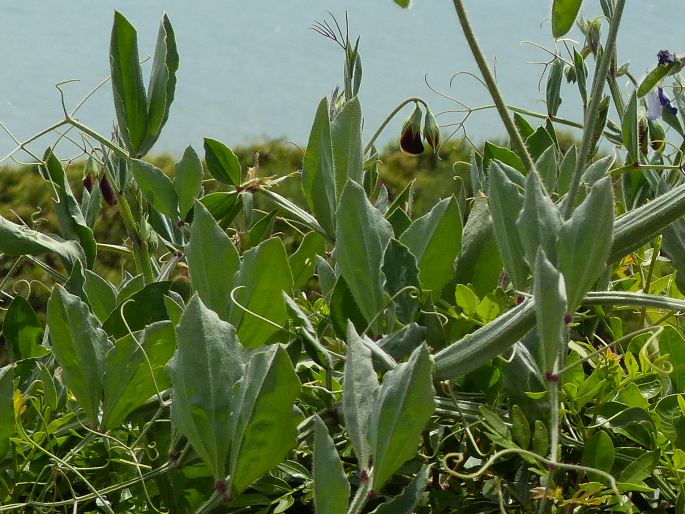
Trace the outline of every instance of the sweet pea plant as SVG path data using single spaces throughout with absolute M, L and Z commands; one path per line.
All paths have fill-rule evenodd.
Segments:
M 615 46 L 626 0 L 600 0 L 603 16 L 589 22 L 578 16 L 582 0 L 554 0 L 552 10 L 553 59 L 547 67 L 546 114 L 507 106 L 478 45 L 462 1 L 453 0 L 457 18 L 510 139 L 505 147 L 489 142 L 474 153 L 462 194 L 441 200 L 423 217 L 412 216 L 414 183 L 392 198 L 385 186 L 374 142 L 391 117 L 414 105 L 398 139 L 408 154 L 440 149 L 441 137 L 435 116 L 421 98 L 404 99 L 364 145 L 362 135 L 360 48 L 335 23 L 321 22 L 312 28 L 336 42 L 344 51 L 344 84 L 318 105 L 300 170 L 280 176 L 261 176 L 258 163 L 246 167 L 222 141 L 204 139 L 204 161 L 188 146 L 171 177 L 145 160 L 170 114 L 180 59 L 170 19 L 162 18 L 147 87 L 143 80 L 135 30 L 121 13 L 115 13 L 110 46 L 111 81 L 118 128 L 110 139 L 90 129 L 64 107 L 64 118 L 16 147 L 32 156 L 51 196 L 61 235 L 47 234 L 0 217 L 0 251 L 5 259 L 32 262 L 49 273 L 51 293 L 42 320 L 20 288 L 2 291 L 9 300 L 2 325 L 6 362 L 0 370 L 0 512 L 316 512 L 320 514 L 482 512 L 683 512 L 685 506 L 685 345 L 680 318 L 685 288 L 685 187 L 682 174 L 685 97 L 680 71 L 685 61 L 675 52 L 656 48 L 654 68 L 638 81 Z M 102 220 L 102 202 L 116 205 L 128 237 L 125 241 L 95 241 L 93 227 Z M 73 188 L 59 153 L 74 144 L 88 155 L 83 190 Z M 121 253 L 130 265 L 114 283 L 97 271 L 101 254 Z M 583 110 L 575 121 L 556 116 L 563 95 L 577 89 Z M 285 180 L 301 182 L 305 205 L 278 194 Z M 572 127 L 581 130 L 580 143 L 564 148 L 556 131 Z M 56 133 L 58 138 L 43 154 L 32 151 L 36 143 Z M 576 22 L 586 38 L 581 44 L 564 38 Z M 204 193 L 210 181 L 218 191 Z

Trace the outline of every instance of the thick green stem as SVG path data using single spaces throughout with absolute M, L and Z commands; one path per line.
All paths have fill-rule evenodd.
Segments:
M 509 113 L 507 106 L 502 96 L 492 73 L 478 43 L 471 26 L 466 12 L 462 0 L 453 0 L 454 5 L 465 37 L 468 43 L 472 53 L 494 102 L 510 138 L 512 148 L 522 160 L 524 165 L 529 172 L 536 170 L 535 165 L 522 137 Z
M 422 104 L 428 111 L 428 106 L 426 102 L 422 99 L 417 97 L 411 97 L 402 101 L 385 119 L 371 137 L 369 141 L 365 147 L 363 154 L 366 155 L 371 149 L 374 143 L 379 136 L 387 125 L 398 112 L 406 105 L 413 102 Z
M 143 275 L 145 284 L 153 283 L 154 279 L 149 251 L 147 241 L 142 238 L 140 232 L 137 227 L 130 207 L 124 195 L 117 192 L 119 209 L 127 232 L 132 241 L 136 270 Z
M 367 480 L 361 481 L 359 486 L 354 497 L 351 502 L 347 511 L 347 514 L 361 514 L 366 503 L 368 499 L 369 494 L 371 490 L 371 477 L 369 476 Z
M 617 34 L 625 4 L 625 0 L 617 0 L 613 16 L 610 22 L 610 27 L 603 53 L 597 62 L 590 97 L 590 101 L 585 119 L 585 126 L 579 154 L 576 162 L 576 166 L 572 176 L 564 207 L 564 218 L 568 218 L 574 210 L 575 197 L 592 148 L 593 131 L 597 118 L 605 84 L 608 76 L 609 68 L 615 48 Z

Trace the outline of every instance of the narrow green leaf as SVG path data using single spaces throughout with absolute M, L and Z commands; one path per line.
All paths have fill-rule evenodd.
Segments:
M 565 154 L 559 166 L 559 174 L 556 189 L 557 194 L 564 195 L 568 192 L 569 185 L 575 168 L 577 157 L 577 150 L 575 145 L 572 145 Z
M 317 254 L 316 258 L 317 266 L 317 273 L 319 281 L 319 285 L 321 292 L 323 298 L 328 300 L 336 284 L 337 277 L 332 267 L 324 258 Z
M 522 409 L 518 405 L 514 405 L 511 410 L 511 420 L 512 426 L 511 431 L 513 440 L 521 449 L 528 449 L 531 439 L 531 432 L 529 423 Z
M 538 365 L 543 373 L 553 373 L 562 366 L 561 359 L 565 350 L 565 323 L 564 318 L 567 312 L 566 291 L 564 285 L 564 280 L 561 274 L 546 257 L 544 250 L 540 249 L 538 253 L 535 266 L 533 292 L 535 299 L 537 331 L 540 342 L 538 346 Z
M 556 185 L 559 169 L 556 145 L 549 145 L 536 160 L 535 165 L 540 175 L 544 187 L 549 191 L 553 191 Z
M 431 469 L 431 465 L 427 465 L 422 467 L 417 474 L 416 478 L 408 485 L 405 487 L 401 493 L 390 500 L 378 506 L 371 514 L 413 514 L 417 505 L 428 484 Z
M 131 155 L 135 157 L 141 157 L 140 149 L 147 132 L 147 114 L 148 110 L 145 89 L 143 83 L 137 44 L 137 34 L 135 29 L 121 13 L 115 11 L 110 43 L 110 63 L 114 102 L 120 132 L 123 140 Z
M 638 110 L 637 95 L 635 91 L 631 96 L 626 108 L 622 123 L 622 137 L 626 150 L 628 154 L 626 158 L 628 163 L 630 164 L 639 162 L 640 153 L 638 127 Z
M 87 297 L 93 313 L 103 324 L 116 306 L 116 290 L 113 285 L 100 276 L 90 270 L 85 270 L 85 276 L 84 291 Z
M 554 38 L 560 38 L 570 31 L 574 23 L 582 4 L 582 0 L 554 0 L 552 7 L 552 33 Z
M 607 472 L 610 472 L 615 459 L 615 449 L 611 438 L 604 430 L 598 430 L 593 436 L 585 445 L 583 452 L 582 461 L 583 465 Z
M 652 451 L 644 452 L 624 468 L 619 477 L 621 482 L 628 483 L 639 483 L 646 478 L 650 477 L 656 466 L 659 462 L 661 451 L 658 449 Z
M 333 156 L 336 184 L 336 193 L 339 197 L 348 179 L 361 184 L 363 169 L 363 154 L 361 134 L 362 126 L 362 114 L 360 102 L 357 97 L 353 97 L 350 101 L 346 102 L 343 107 L 330 124 Z
M 161 321 L 149 325 L 141 332 L 135 335 L 129 334 L 118 340 L 113 348 L 107 353 L 103 383 L 104 395 L 102 427 L 107 431 L 119 426 L 124 422 L 129 414 L 142 405 L 152 396 L 165 390 L 171 385 L 165 367 L 175 351 L 175 337 L 173 325 L 168 321 Z
M 516 223 L 528 263 L 532 266 L 535 261 L 539 248 L 543 249 L 551 262 L 555 263 L 557 259 L 556 248 L 556 238 L 562 223 L 561 216 L 557 208 L 547 194 L 537 173 L 529 173 L 527 179 L 526 190 L 522 209 Z
M 228 487 L 232 496 L 237 496 L 258 478 L 281 462 L 296 444 L 298 422 L 302 421 L 302 413 L 293 405 L 301 390 L 301 385 L 286 351 L 280 345 L 273 345 L 264 350 L 252 355 L 234 401 L 230 429 L 231 452 L 230 459 L 230 483 Z
M 583 101 L 583 106 L 587 107 L 587 68 L 582 54 L 580 53 L 574 48 L 573 53 L 574 68 L 576 80 L 581 97 Z
M 97 426 L 100 400 L 102 389 L 102 379 L 105 368 L 105 354 L 112 346 L 105 333 L 100 327 L 96 317 L 90 313 L 87 305 L 80 298 L 67 292 L 60 284 L 55 285 L 48 301 L 47 312 L 47 325 L 49 329 L 53 352 L 57 361 L 63 370 L 64 383 L 71 389 L 79 404 L 84 410 L 91 425 Z
M 282 295 L 282 290 L 289 294 L 292 290 L 292 275 L 290 270 L 284 245 L 280 238 L 271 238 L 245 253 L 241 267 L 235 278 L 233 288 L 238 288 L 234 294 L 235 301 L 242 307 L 232 304 L 229 321 L 237 328 L 239 338 L 246 348 L 255 348 L 264 344 L 280 329 L 273 325 L 284 326 L 288 318 L 287 311 Z M 267 322 L 250 313 L 255 313 L 271 322 Z
M 472 333 L 465 336 L 442 350 L 435 355 L 436 371 L 436 378 L 441 380 L 457 378 L 479 367 L 509 348 L 526 334 L 535 324 L 535 307 L 533 301 L 528 300 Z
M 201 162 L 197 154 L 191 146 L 188 146 L 184 152 L 182 159 L 175 165 L 175 175 L 173 184 L 178 200 L 181 218 L 185 219 L 188 213 L 193 206 L 194 200 L 199 197 L 202 190 L 203 171 Z
M 562 101 L 560 94 L 561 83 L 564 72 L 564 61 L 561 59 L 555 59 L 549 68 L 546 89 L 546 95 L 547 113 L 551 116 L 555 116 Z
M 336 243 L 334 254 L 338 273 L 344 278 L 356 302 L 368 323 L 382 310 L 385 304 L 381 267 L 385 249 L 392 236 L 392 229 L 389 223 L 376 208 L 371 205 L 362 187 L 355 182 L 349 181 L 342 192 L 337 217 Z
M 205 307 L 198 296 L 194 295 L 188 304 L 176 329 L 177 350 L 167 367 L 172 385 L 171 419 L 176 428 L 187 437 L 194 449 L 207 465 L 215 479 L 224 479 L 230 440 L 226 433 L 231 423 L 231 388 L 243 377 L 243 360 L 236 332 L 232 325 L 219 319 L 215 313 Z
M 4 459 L 10 447 L 10 438 L 16 433 L 15 420 L 14 395 L 14 366 L 10 365 L 0 367 L 0 459 Z
M 352 323 L 348 322 L 347 333 L 347 350 L 345 368 L 343 396 L 343 410 L 345 423 L 359 466 L 363 470 L 369 470 L 371 451 L 368 434 L 369 430 L 369 418 L 372 412 L 376 392 L 379 386 L 378 380 L 372 363 L 370 350 L 366 347 L 357 333 Z
M 535 454 L 542 456 L 546 456 L 550 445 L 549 440 L 549 434 L 548 430 L 546 426 L 540 419 L 535 420 L 534 427 L 533 442 L 532 449 Z
M 305 153 L 302 171 L 302 185 L 305 198 L 310 209 L 329 237 L 335 233 L 336 191 L 335 160 L 334 162 L 328 101 L 325 97 L 320 103 L 317 110 Z
M 293 283 L 295 288 L 301 288 L 306 285 L 307 281 L 316 273 L 316 255 L 324 253 L 325 247 L 325 239 L 318 233 L 314 231 L 310 231 L 305 235 L 297 249 L 289 258 L 289 263 L 293 276 Z
M 178 201 L 177 194 L 171 181 L 162 170 L 151 164 L 137 159 L 131 159 L 131 170 L 136 181 L 141 191 L 150 204 L 161 213 L 175 219 L 179 218 Z
M 17 295 L 10 304 L 5 314 L 2 326 L 2 332 L 10 361 L 15 362 L 23 359 L 43 356 L 49 353 L 48 349 L 40 345 L 39 338 L 43 330 L 40 322 L 29 302 L 22 296 Z
M 190 238 L 186 253 L 192 285 L 206 306 L 216 312 L 221 319 L 228 320 L 230 297 L 234 276 L 239 268 L 240 264 L 238 251 L 226 233 L 222 230 L 206 208 L 200 202 L 196 202 Z
M 167 121 L 171 104 L 174 98 L 176 82 L 176 72 L 178 68 L 179 61 L 173 29 L 168 17 L 165 13 L 161 20 L 147 93 L 147 133 L 140 150 L 140 154 L 146 154 L 152 147 L 158 138 L 164 125 Z
M 204 142 L 205 160 L 210 173 L 217 181 L 237 187 L 241 184 L 241 166 L 237 157 L 230 148 L 218 141 L 210 138 L 205 138 Z
M 516 289 L 525 291 L 529 282 L 529 270 L 524 259 L 524 252 L 516 222 L 523 206 L 524 198 L 519 189 L 505 174 L 496 160 L 490 165 L 488 198 L 495 236 L 499 250 L 510 278 Z
M 303 223 L 311 229 L 330 239 L 331 238 L 312 215 L 291 201 L 269 189 L 262 188 L 258 191 L 265 196 Z
M 442 289 L 454 276 L 454 263 L 461 249 L 462 225 L 461 214 L 456 200 L 453 196 L 442 200 L 435 205 L 429 213 L 414 221 L 410 227 L 402 234 L 400 241 L 405 244 L 416 258 L 418 266 L 422 289 L 433 291 L 437 297 Z
M 315 513 L 320 514 L 345 514 L 350 494 L 350 485 L 346 477 L 343 466 L 332 438 L 330 437 L 326 426 L 319 416 L 314 417 L 315 430 L 313 468 Z
M 432 360 L 426 346 L 422 345 L 414 351 L 407 362 L 400 364 L 394 369 L 386 374 L 377 395 L 370 419 L 369 432 L 373 456 L 372 489 L 378 491 L 382 486 L 401 465 L 416 455 L 420 436 L 435 409 L 435 393 L 432 381 Z
M 637 92 L 637 97 L 642 98 L 658 84 L 662 79 L 668 75 L 670 70 L 676 65 L 674 64 L 666 64 L 665 66 L 659 65 L 655 67 L 643 78 L 638 87 Z
M 570 219 L 564 222 L 558 237 L 558 262 L 565 281 L 568 300 L 568 309 L 571 313 L 577 308 L 585 294 L 602 273 L 609 254 L 614 220 L 612 181 L 607 177 L 595 183 L 586 199 L 574 211 Z
M 59 228 L 62 235 L 65 239 L 77 241 L 82 247 L 86 257 L 86 264 L 89 269 L 93 267 L 97 251 L 97 245 L 92 230 L 87 224 L 76 199 L 73 194 L 65 172 L 60 162 L 49 147 L 43 158 L 46 164 L 43 170 L 43 175 L 48 177 L 53 183 L 58 195 L 58 201 L 54 204 Z

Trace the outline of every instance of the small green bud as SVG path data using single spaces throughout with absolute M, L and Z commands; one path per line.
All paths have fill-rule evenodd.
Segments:
M 427 110 L 424 123 L 424 138 L 429 146 L 435 151 L 437 151 L 440 141 L 440 130 L 438 125 L 431 111 Z
M 404 123 L 401 131 L 400 140 L 400 148 L 405 152 L 412 155 L 419 155 L 425 150 L 421 138 L 421 124 L 422 112 L 417 103 L 412 114 Z

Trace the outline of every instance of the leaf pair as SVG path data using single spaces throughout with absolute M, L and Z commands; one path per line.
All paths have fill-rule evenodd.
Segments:
M 138 51 L 136 30 L 121 13 L 115 12 L 110 44 L 110 59 L 111 75 L 115 108 L 121 136 L 131 156 L 139 158 L 147 154 L 157 140 L 168 117 L 170 106 L 174 97 L 179 58 L 172 26 L 166 14 L 162 18 L 158 35 L 147 92 L 144 87 Z

